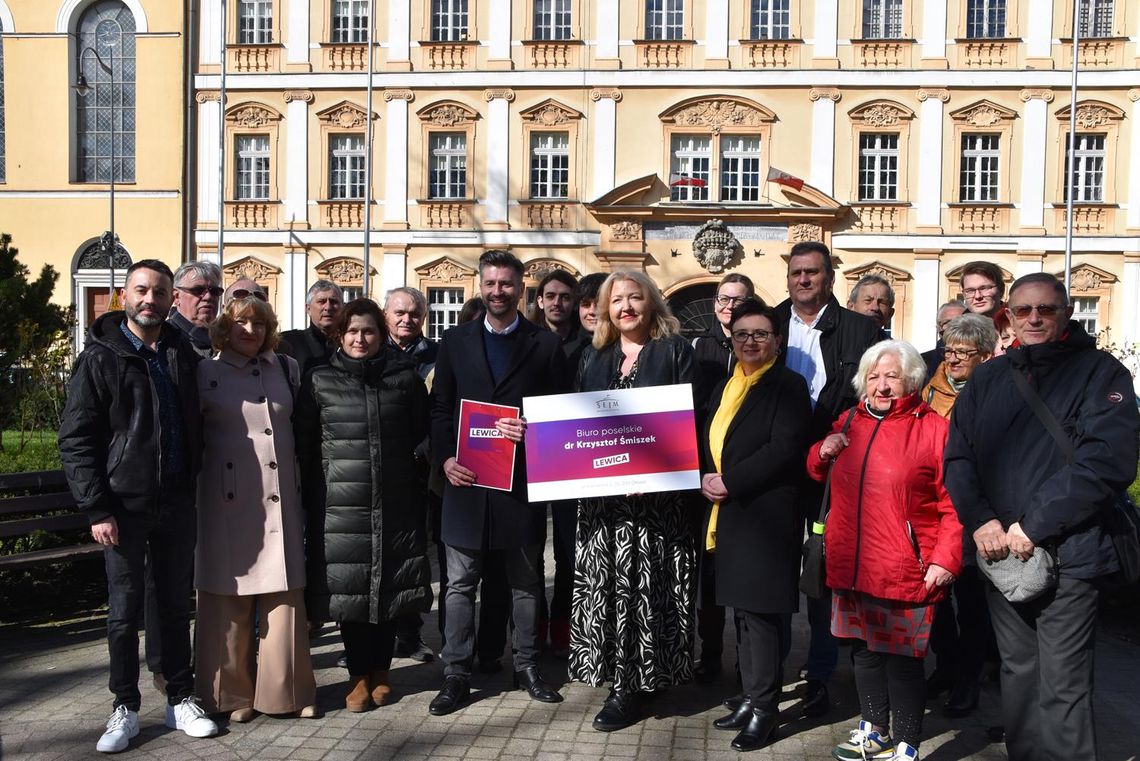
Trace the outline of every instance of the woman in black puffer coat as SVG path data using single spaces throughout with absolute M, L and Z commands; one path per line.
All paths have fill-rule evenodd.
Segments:
M 345 706 L 351 711 L 363 711 L 386 702 L 390 692 L 388 678 L 395 637 L 395 619 L 406 612 L 428 612 L 432 602 L 430 567 L 426 552 L 426 503 L 417 492 L 413 460 L 415 447 L 428 434 L 428 392 L 410 360 L 387 348 L 385 324 L 380 308 L 370 300 L 358 299 L 345 306 L 339 318 L 340 346 L 327 365 L 317 367 L 305 377 L 296 407 L 296 443 L 301 463 L 304 505 L 308 514 L 307 555 L 307 607 L 312 620 L 334 620 L 340 625 L 351 683 Z

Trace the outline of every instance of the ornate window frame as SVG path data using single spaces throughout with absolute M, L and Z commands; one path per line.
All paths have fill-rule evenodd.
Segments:
M 364 199 L 335 199 L 331 198 L 330 156 L 331 142 L 334 135 L 361 134 L 366 141 L 368 118 L 379 122 L 379 115 L 368 111 L 362 106 L 347 100 L 342 100 L 334 105 L 317 112 L 316 116 L 320 126 L 320 144 L 322 148 L 320 160 L 320 179 L 318 189 L 318 204 L 322 209 L 322 220 L 327 227 L 355 228 L 363 225 L 363 209 Z M 369 194 L 369 189 L 365 187 L 365 199 L 376 194 L 373 186 L 373 193 Z M 372 182 L 375 187 L 377 172 L 372 172 Z M 373 158 L 375 162 L 376 153 L 374 145 Z
M 526 167 L 519 189 L 517 197 L 521 200 L 549 203 L 572 203 L 578 200 L 577 173 L 577 155 L 578 131 L 582 113 L 552 98 L 548 98 L 519 112 L 523 130 L 522 150 L 523 154 L 521 166 Z M 564 132 L 568 134 L 569 153 L 568 160 L 568 179 L 567 196 L 563 198 L 533 198 L 530 191 L 531 185 L 531 138 L 536 133 L 549 133 L 551 132 Z
M 464 302 L 478 293 L 477 279 L 478 271 L 449 256 L 443 256 L 415 268 L 418 289 L 428 298 L 430 311 L 430 290 L 435 289 L 462 289 Z M 430 315 L 427 323 L 430 327 Z
M 475 141 L 477 136 L 476 125 L 481 115 L 473 108 L 456 100 L 445 99 L 431 102 L 416 112 L 421 124 L 421 163 L 420 190 L 417 201 L 422 211 L 422 226 L 427 227 L 465 227 L 471 223 L 471 208 L 476 200 Z M 465 194 L 462 198 L 431 199 L 430 173 L 431 169 L 431 140 L 433 133 L 460 132 L 466 135 L 467 170 Z
M 554 43 L 581 42 L 583 38 L 582 29 L 582 0 L 570 0 L 570 37 L 564 40 L 550 39 L 539 39 L 535 37 L 536 28 L 535 21 L 535 0 L 530 0 L 526 3 L 524 41 L 538 43 Z
M 1097 306 L 1097 325 L 1102 331 L 1108 326 L 1111 313 L 1111 307 L 1114 285 L 1119 282 L 1117 276 L 1105 270 L 1086 263 L 1082 263 L 1072 267 L 1071 278 L 1070 297 L 1094 297 L 1098 299 Z M 1060 281 L 1064 281 L 1064 272 L 1055 273 Z
M 1086 99 L 1077 102 L 1077 134 L 1103 134 L 1105 138 L 1105 160 L 1102 198 L 1101 202 L 1074 201 L 1076 206 L 1113 206 L 1117 204 L 1116 185 L 1116 164 L 1120 125 L 1126 114 L 1123 110 L 1105 101 Z M 1065 167 L 1069 141 L 1071 105 L 1066 105 L 1056 111 L 1054 115 L 1058 122 L 1057 159 L 1053 187 L 1054 205 L 1065 206 Z
M 1011 203 L 1013 125 L 1018 116 L 1017 112 L 987 99 L 982 99 L 949 113 L 953 126 L 953 150 L 950 154 L 952 163 L 948 174 L 953 178 L 953 200 L 949 204 L 954 231 L 960 233 L 1004 233 L 1008 231 Z M 999 161 L 998 198 L 992 201 L 961 201 L 961 180 L 962 138 L 968 134 L 996 134 L 998 138 Z
M 851 196 L 853 200 L 852 205 L 865 205 L 878 206 L 891 205 L 910 206 L 909 169 L 909 155 L 911 124 L 916 115 L 914 111 L 898 102 L 887 99 L 875 99 L 856 106 L 847 112 L 852 126 Z M 859 200 L 860 142 L 864 133 L 870 134 L 893 133 L 898 136 L 898 159 L 897 198 L 892 201 L 870 200 Z
M 277 208 L 280 204 L 279 179 L 278 168 L 280 164 L 280 124 L 283 118 L 281 113 L 272 107 L 256 101 L 245 101 L 227 108 L 225 115 L 226 128 L 225 147 L 230 166 L 225 179 L 225 204 L 227 208 L 227 227 L 251 228 L 277 228 Z M 269 191 L 267 200 L 237 200 L 237 188 L 236 143 L 238 135 L 267 135 L 269 142 Z
M 354 290 L 363 289 L 365 268 L 363 261 L 358 258 L 350 256 L 338 256 L 323 262 L 313 269 L 319 278 L 329 280 L 344 289 Z M 371 285 L 377 274 L 375 267 L 369 267 L 369 285 Z M 368 292 L 373 293 L 374 289 L 370 287 Z
M 223 286 L 227 287 L 234 282 L 242 278 L 249 278 L 265 289 L 270 304 L 276 304 L 275 300 L 282 270 L 278 267 L 263 261 L 250 254 L 223 266 Z

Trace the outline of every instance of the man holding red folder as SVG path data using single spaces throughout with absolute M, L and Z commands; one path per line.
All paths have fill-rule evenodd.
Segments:
M 469 697 L 471 667 L 474 655 L 474 613 L 475 591 L 487 551 L 502 550 L 512 595 L 514 668 L 515 681 L 537 701 L 560 703 L 562 696 L 541 678 L 537 665 L 539 646 L 537 635 L 538 598 L 543 584 L 538 571 L 545 535 L 545 510 L 527 504 L 524 447 L 516 447 L 511 491 L 480 487 L 477 473 L 456 458 L 461 400 L 521 408 L 523 397 L 563 392 L 569 385 L 569 373 L 557 334 L 543 330 L 522 318 L 517 306 L 523 293 L 523 263 L 507 251 L 491 250 L 479 257 L 480 294 L 487 307 L 486 319 L 457 326 L 444 333 L 437 360 L 432 397 L 432 449 L 447 478 L 443 498 L 442 539 L 445 544 L 448 581 L 446 597 L 445 643 L 441 656 L 444 663 L 445 683 L 428 708 L 432 715 L 446 715 L 463 706 Z M 521 418 L 505 417 L 494 422 L 499 434 L 517 443 L 523 440 L 526 424 Z

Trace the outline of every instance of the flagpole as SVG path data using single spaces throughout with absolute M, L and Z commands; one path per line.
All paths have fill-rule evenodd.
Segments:
M 1064 279 L 1066 293 L 1070 292 L 1071 284 L 1074 204 L 1074 178 L 1076 169 L 1075 158 L 1076 126 L 1078 86 L 1078 72 L 1080 33 L 1080 16 L 1081 2 L 1075 0 L 1073 4 L 1073 13 L 1070 112 L 1070 128 L 1067 152 L 1066 203 L 1066 223 Z M 1090 25 L 1092 20 L 1090 8 Z

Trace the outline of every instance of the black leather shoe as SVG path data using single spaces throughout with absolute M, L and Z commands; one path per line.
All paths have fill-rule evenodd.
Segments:
M 812 718 L 822 717 L 828 713 L 831 707 L 828 691 L 824 683 L 809 679 L 805 697 L 801 707 L 804 716 Z
M 976 709 L 979 701 L 979 685 L 977 681 L 964 679 L 955 684 L 943 706 L 944 714 L 949 717 L 956 718 L 965 717 Z
M 621 693 L 611 690 L 610 694 L 602 708 L 593 720 L 592 726 L 596 731 L 607 732 L 616 731 L 633 725 L 637 720 L 637 701 L 634 693 Z
M 543 680 L 537 666 L 531 665 L 522 670 L 514 672 L 514 685 L 516 689 L 521 687 L 527 691 L 531 698 L 537 701 L 547 703 L 561 703 L 564 699 L 557 690 Z
M 735 711 L 741 704 L 745 698 L 745 696 L 741 694 L 732 697 L 726 698 L 722 703 L 723 706 L 731 711 Z
M 695 668 L 693 673 L 694 679 L 698 684 L 708 684 L 715 680 L 721 673 L 722 667 L 720 653 L 714 657 L 702 658 L 700 662 Z
M 443 687 L 429 705 L 429 714 L 437 716 L 448 715 L 461 707 L 467 702 L 470 693 L 468 680 L 464 677 L 456 675 L 450 675 L 445 678 Z
M 488 674 L 499 673 L 503 669 L 500 659 L 496 658 L 484 658 L 480 657 L 478 660 L 478 669 L 480 673 Z
M 746 752 L 762 748 L 777 740 L 778 714 L 756 708 L 751 714 L 747 724 L 737 735 L 731 743 L 731 747 L 737 751 Z
M 927 700 L 932 699 L 952 688 L 955 682 L 955 676 L 947 671 L 936 669 L 926 681 L 927 695 Z
M 732 713 L 713 722 L 715 728 L 723 730 L 741 730 L 747 726 L 753 714 L 753 700 L 748 696 L 743 696 L 738 706 L 734 709 Z
M 434 654 L 430 647 L 420 638 L 403 640 L 397 639 L 394 650 L 394 656 L 401 658 L 408 658 L 423 663 L 431 662 L 434 658 Z

